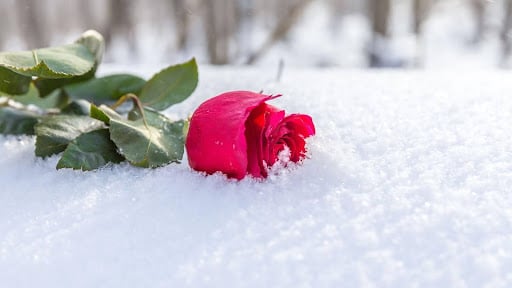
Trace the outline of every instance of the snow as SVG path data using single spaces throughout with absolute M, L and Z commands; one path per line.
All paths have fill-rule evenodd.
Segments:
M 278 169 L 264 182 L 248 179 L 238 182 L 216 175 L 206 177 L 190 170 L 186 163 L 150 170 L 137 168 L 124 164 L 89 173 L 54 169 L 58 157 L 42 160 L 34 156 L 34 139 L 30 137 L 0 137 L 0 278 L 1 287 L 362 287 L 510 287 L 512 282 L 512 134 L 510 125 L 512 117 L 512 74 L 501 71 L 428 71 L 290 70 L 285 68 L 281 83 L 273 81 L 277 72 L 267 68 L 201 68 L 199 88 L 193 97 L 165 112 L 170 115 L 185 117 L 205 99 L 227 90 L 246 89 L 285 94 L 271 103 L 286 110 L 313 115 L 318 135 L 309 141 L 309 159 L 293 167 Z M 157 67 L 145 70 L 131 68 L 135 72 L 157 71 Z

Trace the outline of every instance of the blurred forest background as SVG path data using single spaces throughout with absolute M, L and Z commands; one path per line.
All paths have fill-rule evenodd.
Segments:
M 459 68 L 510 67 L 512 15 L 512 0 L 243 0 L 0 0 L 0 50 L 28 49 L 70 42 L 86 29 L 97 29 L 107 40 L 106 62 L 125 64 L 175 62 L 195 55 L 201 63 L 217 65 L 273 65 L 282 62 L 292 66 L 335 67 L 359 68 L 367 67 L 434 68 Z

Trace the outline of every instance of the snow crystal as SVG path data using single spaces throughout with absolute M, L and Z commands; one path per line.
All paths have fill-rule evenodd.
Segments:
M 110 166 L 91 172 L 56 170 L 57 156 L 45 160 L 34 157 L 34 139 L 30 137 L 0 137 L 0 278 L 1 287 L 374 287 L 510 287 L 512 283 L 512 106 L 510 74 L 505 72 L 425 72 L 321 70 L 285 70 L 280 84 L 272 82 L 275 72 L 267 69 L 202 68 L 199 89 L 192 98 L 166 111 L 169 115 L 187 117 L 203 100 L 228 90 L 248 89 L 285 95 L 272 101 L 272 105 L 313 116 L 318 135 L 308 141 L 309 157 L 301 163 L 274 171 L 265 182 L 248 178 L 238 182 L 218 174 L 207 177 L 190 169 L 186 163 L 155 169 L 141 169 L 125 164 Z

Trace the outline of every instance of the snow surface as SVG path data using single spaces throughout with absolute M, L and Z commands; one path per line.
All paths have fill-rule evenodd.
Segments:
M 309 141 L 310 157 L 300 165 L 276 171 L 266 182 L 249 179 L 238 182 L 216 175 L 208 177 L 192 171 L 185 163 L 152 170 L 134 168 L 126 164 L 89 172 L 54 170 L 58 158 L 43 160 L 34 157 L 34 140 L 29 137 L 0 137 L 0 287 L 493 287 L 511 287 L 512 278 L 512 74 L 500 71 L 460 72 L 308 70 L 285 70 L 282 81 L 274 82 L 275 71 L 262 69 L 202 68 L 199 89 L 191 99 L 165 112 L 170 115 L 187 116 L 202 101 L 221 92 L 234 89 L 250 89 L 286 95 L 272 102 L 288 111 L 311 114 L 316 124 L 318 135 Z

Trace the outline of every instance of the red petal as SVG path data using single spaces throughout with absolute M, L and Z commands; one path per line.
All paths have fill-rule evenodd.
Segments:
M 306 151 L 305 148 L 305 138 L 315 134 L 315 129 L 311 116 L 300 114 L 292 114 L 283 119 L 269 137 L 271 147 L 269 150 L 269 165 L 273 165 L 277 161 L 279 153 L 283 150 L 286 145 L 290 150 L 290 161 L 296 162 L 303 158 Z
M 306 138 L 310 136 L 315 135 L 315 127 L 313 123 L 312 119 L 309 115 L 299 114 L 291 114 L 283 119 L 283 124 L 287 126 L 291 130 L 300 135 L 304 138 Z
M 210 99 L 201 104 L 196 110 L 191 118 L 189 131 L 186 142 L 186 146 L 189 164 L 193 169 L 206 172 L 210 174 L 220 171 L 233 178 L 241 179 L 245 177 L 248 165 L 247 146 L 245 134 L 245 123 L 251 112 L 262 103 L 279 96 L 270 96 L 247 91 L 234 91 L 225 93 Z
M 248 147 L 247 151 L 248 161 L 247 172 L 251 175 L 258 178 L 265 177 L 267 176 L 267 166 L 269 161 L 268 152 L 268 141 L 267 136 L 278 124 L 284 117 L 285 113 L 284 111 L 262 102 L 259 106 L 252 111 L 246 123 L 246 136 Z

